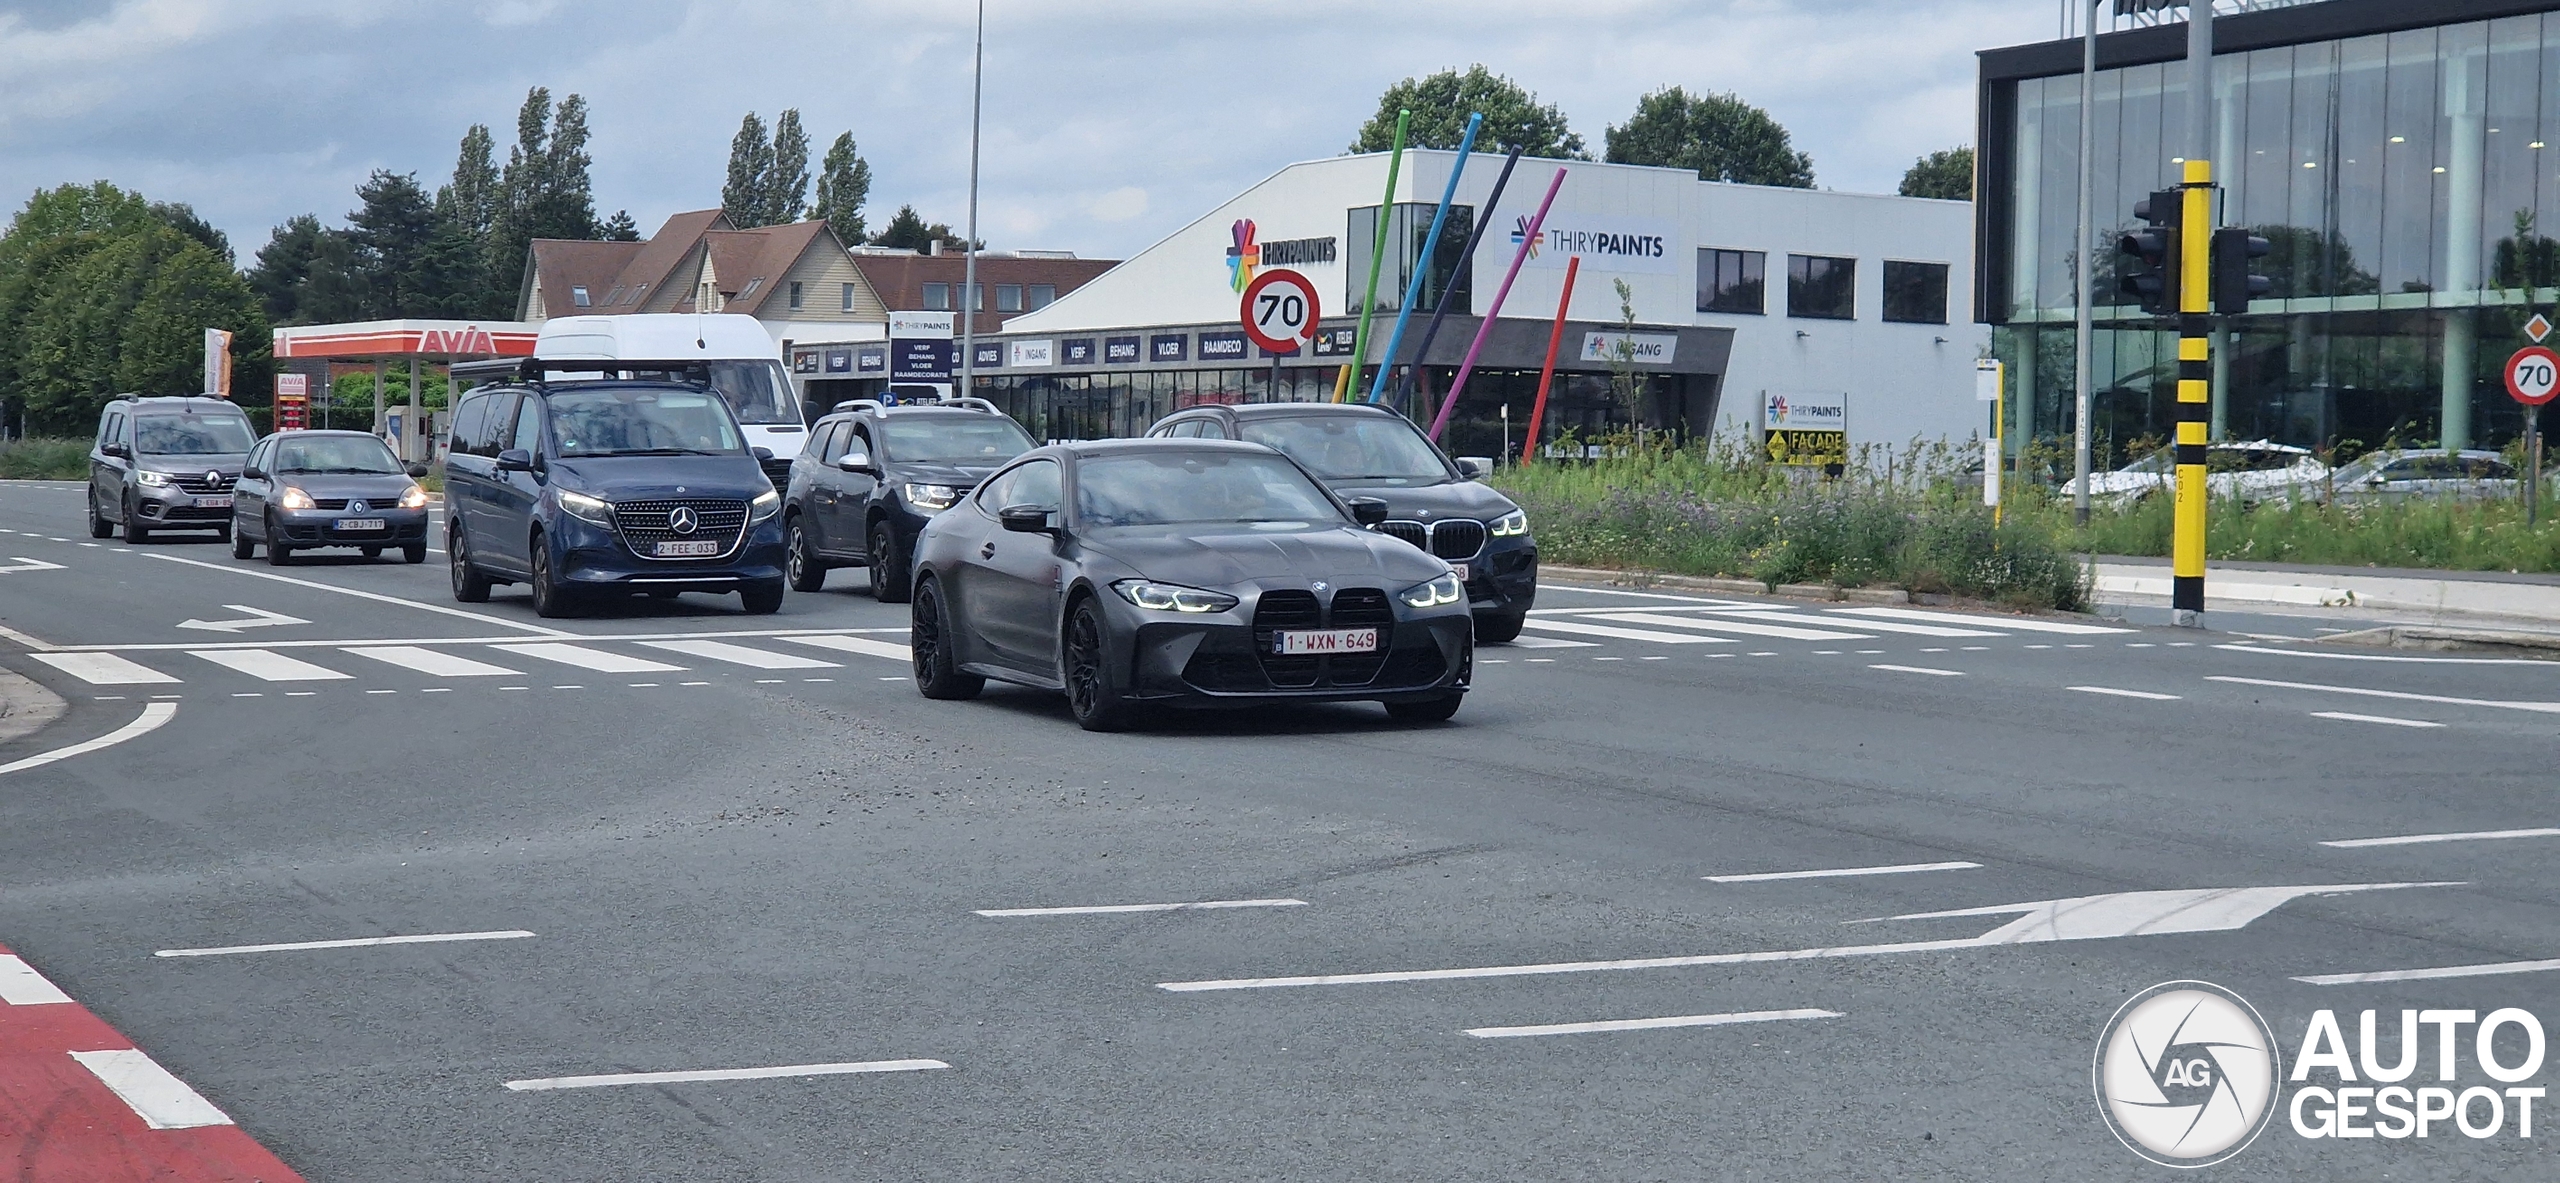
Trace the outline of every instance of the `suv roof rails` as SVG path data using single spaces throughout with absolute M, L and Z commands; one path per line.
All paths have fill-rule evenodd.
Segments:
M 878 411 L 883 409 L 884 405 L 880 400 L 866 398 L 840 401 L 832 407 L 830 413 L 839 413 L 853 411 Z
M 953 397 L 939 400 L 935 405 L 973 410 L 999 414 L 1003 413 L 987 399 L 977 397 Z
M 697 359 L 662 361 L 643 359 L 582 359 L 548 360 L 532 357 L 455 362 L 448 368 L 451 376 L 486 382 L 520 382 L 536 385 L 548 385 L 544 375 L 551 372 L 580 373 L 661 372 L 684 374 L 681 379 L 638 379 L 653 381 L 681 381 L 694 385 L 706 385 L 709 380 L 707 363 Z

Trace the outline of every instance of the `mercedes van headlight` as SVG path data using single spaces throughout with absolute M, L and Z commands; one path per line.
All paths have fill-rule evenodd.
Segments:
M 612 523 L 612 508 L 609 502 L 593 496 L 560 488 L 555 494 L 560 509 L 582 520 L 601 526 L 611 527 Z
M 769 490 L 755 497 L 750 503 L 749 522 L 761 522 L 771 518 L 778 512 L 781 504 L 781 498 L 778 492 Z

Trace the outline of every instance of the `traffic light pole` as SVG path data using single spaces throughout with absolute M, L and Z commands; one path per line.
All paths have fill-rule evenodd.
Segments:
M 2185 162 L 2181 227 L 2178 239 L 2178 312 L 2179 338 L 2172 554 L 2174 623 L 2186 627 L 2200 626 L 2205 604 L 2205 545 L 2207 522 L 2207 470 L 2211 377 L 2210 302 L 2214 187 L 2210 162 L 2192 157 Z

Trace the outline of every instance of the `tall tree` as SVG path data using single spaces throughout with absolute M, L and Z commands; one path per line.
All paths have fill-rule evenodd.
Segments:
M 533 237 L 564 239 L 595 239 L 599 229 L 595 215 L 590 169 L 592 161 L 588 150 L 587 102 L 579 95 L 573 93 L 560 102 L 554 114 L 549 135 L 543 188 L 534 204 Z
M 848 246 L 863 244 L 866 228 L 862 212 L 871 182 L 870 166 L 858 153 L 852 133 L 847 131 L 838 136 L 825 155 L 816 184 L 816 203 L 810 216 L 827 222 L 839 241 Z
M 910 250 L 923 251 L 937 242 L 946 250 L 966 249 L 967 240 L 945 223 L 926 223 L 912 205 L 902 205 L 882 232 L 871 241 L 875 245 Z
M 181 202 L 151 202 L 148 207 L 153 214 L 172 228 L 204 245 L 227 263 L 235 257 L 226 235 L 199 217 L 190 204 Z
M 205 327 L 235 331 L 252 357 L 263 358 L 267 326 L 257 299 L 227 260 L 197 239 L 156 219 L 118 232 L 80 231 L 94 246 L 71 265 L 55 270 L 25 315 L 0 333 L 22 347 L 13 392 L 38 430 L 76 431 L 89 426 L 101 404 L 121 391 L 172 393 L 198 389 Z M 253 394 L 246 382 L 234 390 Z
M 443 307 L 444 291 L 429 291 L 424 258 L 439 225 L 432 205 L 413 175 L 376 170 L 358 190 L 361 206 L 349 214 L 350 236 L 369 290 L 367 314 L 372 318 L 389 319 L 426 315 L 427 306 Z
M 532 87 L 519 110 L 516 141 L 501 175 L 498 199 L 493 204 L 493 221 L 486 240 L 485 280 L 477 310 L 481 316 L 507 316 L 513 311 L 537 217 L 536 207 L 548 189 L 551 158 L 548 150 L 552 105 L 548 88 Z
M 641 242 L 641 236 L 632 215 L 626 210 L 617 210 L 600 228 L 598 237 L 605 241 L 624 242 Z
M 799 222 L 806 212 L 810 176 L 809 143 L 797 109 L 785 109 L 778 117 L 773 130 L 773 165 L 767 179 L 765 211 L 772 225 Z
M 767 206 L 775 164 L 774 147 L 759 116 L 751 111 L 745 115 L 733 140 L 727 175 L 722 192 L 722 209 L 730 224 L 743 229 L 771 224 Z
M 437 191 L 438 214 L 475 239 L 485 237 L 494 226 L 502 194 L 501 178 L 494 163 L 492 138 L 486 124 L 473 124 L 462 139 L 450 182 Z
M 302 295 L 323 237 L 329 233 L 313 214 L 295 215 L 273 230 L 269 243 L 258 251 L 246 278 L 271 324 L 303 324 L 298 316 Z
M 1355 153 L 1389 151 L 1399 109 L 1409 109 L 1413 113 L 1407 136 L 1407 146 L 1455 150 L 1460 144 L 1470 112 L 1481 112 L 1485 115 L 1477 146 L 1505 150 L 1516 146 L 1531 157 L 1588 159 L 1583 138 L 1569 130 L 1565 116 L 1554 104 L 1540 104 L 1530 91 L 1476 63 L 1463 72 L 1444 70 L 1421 79 L 1408 78 L 1389 87 L 1381 96 L 1377 113 L 1360 129 L 1348 150 Z
M 1901 196 L 1966 201 L 1974 200 L 1975 166 L 1974 150 L 1968 146 L 1939 150 L 1920 158 L 1907 170 L 1898 190 Z
M 1609 162 L 1693 169 L 1704 180 L 1811 189 L 1814 175 L 1810 156 L 1792 149 L 1788 133 L 1769 114 L 1729 93 L 1692 95 L 1676 85 L 1643 96 L 1627 125 L 1607 127 L 1606 158 Z
M 86 186 L 67 184 L 35 194 L 0 235 L 0 417 L 27 406 L 25 377 L 34 351 L 27 332 L 36 314 L 49 308 L 62 275 L 78 268 L 88 257 L 112 243 L 166 224 L 146 199 L 102 180 Z

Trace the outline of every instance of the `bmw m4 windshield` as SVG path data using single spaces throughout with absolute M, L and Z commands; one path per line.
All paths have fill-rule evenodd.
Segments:
M 1449 479 L 1449 471 L 1437 451 L 1408 421 L 1381 415 L 1323 414 L 1245 419 L 1240 424 L 1242 439 L 1276 449 L 1326 480 L 1362 480 L 1403 484 L 1434 484 Z
M 1277 456 L 1221 452 L 1157 452 L 1085 460 L 1077 468 L 1077 512 L 1087 526 L 1241 525 L 1269 530 L 1343 525 L 1345 518 L 1329 497 L 1290 462 Z

